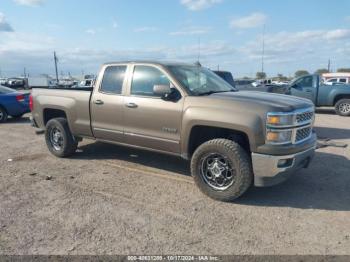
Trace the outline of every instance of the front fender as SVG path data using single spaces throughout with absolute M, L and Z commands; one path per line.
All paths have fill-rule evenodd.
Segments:
M 254 152 L 257 146 L 264 144 L 265 130 L 263 121 L 258 114 L 241 109 L 233 111 L 231 110 L 224 110 L 220 108 L 194 107 L 190 107 L 184 111 L 182 126 L 183 127 L 181 134 L 182 139 L 181 146 L 181 152 L 188 156 L 189 152 L 189 141 L 192 129 L 196 126 L 205 126 L 223 128 L 229 129 L 242 132 L 248 136 L 251 151 Z

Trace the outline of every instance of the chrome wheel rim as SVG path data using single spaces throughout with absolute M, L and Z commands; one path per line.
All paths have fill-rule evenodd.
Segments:
M 348 103 L 343 103 L 339 104 L 339 108 L 338 106 L 340 112 L 346 114 L 346 113 L 350 113 L 350 104 Z
M 50 130 L 50 132 L 49 136 L 50 142 L 52 146 L 56 151 L 60 151 L 62 149 L 63 143 L 63 136 L 61 131 L 57 128 L 54 128 Z
M 211 153 L 204 156 L 201 161 L 200 168 L 200 172 L 203 179 L 206 183 L 208 185 L 212 188 L 216 190 L 222 191 L 227 189 L 234 183 L 236 172 L 227 157 L 222 155 L 218 153 Z

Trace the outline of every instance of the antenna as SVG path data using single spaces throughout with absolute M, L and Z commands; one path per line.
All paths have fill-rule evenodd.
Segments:
M 262 47 L 262 59 L 261 64 L 262 62 L 261 67 L 261 72 L 264 73 L 264 63 L 265 47 L 265 24 L 264 24 L 263 28 L 263 32 Z

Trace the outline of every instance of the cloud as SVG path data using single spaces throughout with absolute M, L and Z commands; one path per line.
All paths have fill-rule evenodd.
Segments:
M 185 6 L 188 9 L 192 11 L 197 11 L 201 10 L 206 9 L 214 5 L 222 2 L 222 0 L 181 0 L 181 4 Z
M 92 35 L 95 35 L 96 34 L 96 30 L 92 29 L 89 29 L 85 30 L 85 33 Z
M 13 0 L 16 4 L 20 5 L 31 6 L 36 6 L 41 5 L 46 1 L 44 0 Z
M 177 31 L 170 32 L 169 35 L 174 36 L 180 36 L 191 35 L 195 35 L 208 34 L 211 29 L 211 27 L 203 27 L 195 26 L 191 26 L 189 27 L 183 28 Z
M 153 32 L 158 30 L 158 28 L 156 27 L 149 27 L 145 26 L 147 27 L 142 27 L 136 28 L 135 27 L 134 32 Z
M 114 19 L 112 22 L 112 27 L 114 28 L 118 28 L 119 25 L 118 24 Z
M 265 14 L 256 12 L 258 13 L 253 13 L 247 16 L 233 19 L 230 22 L 230 27 L 233 28 L 245 29 L 248 28 L 253 28 L 261 26 L 266 23 L 267 17 Z
M 14 30 L 10 24 L 6 21 L 5 16 L 3 13 L 0 13 L 0 32 L 13 32 Z

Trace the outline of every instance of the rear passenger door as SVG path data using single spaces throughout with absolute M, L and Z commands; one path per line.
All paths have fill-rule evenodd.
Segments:
M 99 85 L 94 88 L 91 100 L 91 123 L 94 136 L 100 139 L 119 142 L 123 142 L 124 138 L 123 121 L 124 98 L 123 93 L 124 87 L 126 84 L 127 65 L 110 65 L 105 68 L 103 74 L 103 78 L 98 80 L 96 84 Z

